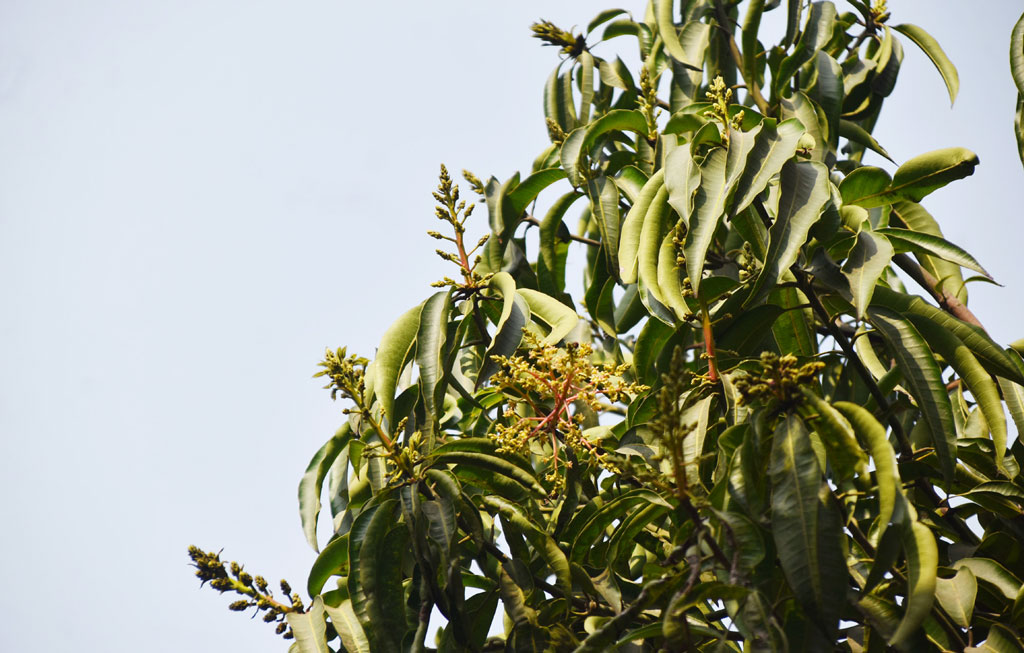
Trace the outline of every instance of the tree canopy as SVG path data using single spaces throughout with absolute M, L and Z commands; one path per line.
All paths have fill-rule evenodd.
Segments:
M 894 162 L 872 133 L 900 72 L 904 45 L 924 51 L 955 101 L 958 72 L 937 42 L 918 25 L 892 21 L 886 4 L 848 0 L 848 12 L 827 1 L 652 0 L 642 17 L 620 9 L 600 12 L 579 34 L 542 20 L 532 35 L 558 50 L 557 64 L 543 87 L 548 140 L 527 173 L 502 180 L 464 173 L 464 192 L 443 165 L 435 193 L 438 254 L 453 266 L 434 294 L 402 314 L 384 334 L 373 359 L 329 348 L 317 374 L 346 406 L 342 425 L 313 457 L 298 486 L 302 529 L 318 555 L 305 584 L 309 605 L 284 581 L 278 599 L 265 579 L 196 546 L 189 551 L 200 580 L 238 597 L 230 609 L 260 613 L 301 652 L 449 651 L 1024 650 L 1024 447 L 1011 431 L 1024 429 L 1024 346 L 996 344 L 967 305 L 969 283 L 992 280 L 982 264 L 944 235 L 925 205 L 930 194 L 974 172 L 979 157 L 957 145 Z M 1024 17 L 1011 34 L 1011 69 L 1020 94 L 1016 127 L 1024 161 Z M 779 43 L 762 42 L 761 18 L 768 11 L 784 12 L 787 27 Z M 590 49 L 611 40 L 641 62 L 638 68 Z M 893 162 L 894 172 L 862 162 L 868 150 Z M 486 211 L 487 234 L 479 240 L 467 236 Z M 317 528 L 323 502 L 329 506 L 331 530 Z M 566 278 L 582 266 L 582 284 Z

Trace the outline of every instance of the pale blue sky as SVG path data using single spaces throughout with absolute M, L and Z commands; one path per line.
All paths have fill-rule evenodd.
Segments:
M 446 272 L 424 230 L 434 228 L 431 195 L 439 163 L 501 178 L 528 168 L 546 141 L 541 111 L 542 86 L 558 55 L 529 38 L 528 24 L 539 17 L 582 27 L 605 4 L 592 2 L 453 2 L 380 4 L 318 1 L 7 0 L 0 4 L 0 486 L 0 521 L 6 529 L 0 548 L 0 651 L 285 651 L 269 627 L 226 610 L 227 598 L 199 588 L 187 565 L 186 545 L 217 549 L 271 578 L 286 577 L 299 588 L 314 557 L 299 529 L 294 489 L 310 457 L 340 421 L 339 409 L 311 376 L 325 346 L 347 345 L 368 355 L 391 320 L 430 293 L 429 283 Z M 900 83 L 875 134 L 898 162 L 938 147 L 962 145 L 979 152 L 977 175 L 932 195 L 926 202 L 951 239 L 970 250 L 1007 288 L 976 285 L 971 306 L 1000 341 L 1022 338 L 1020 239 L 998 233 L 1019 226 L 1024 180 L 1011 131 L 1015 96 L 1007 62 L 1009 32 L 1023 6 L 1011 0 L 978 3 L 890 0 L 894 21 L 919 23 L 941 42 L 961 72 L 961 97 L 950 111 L 940 77 L 909 42 Z

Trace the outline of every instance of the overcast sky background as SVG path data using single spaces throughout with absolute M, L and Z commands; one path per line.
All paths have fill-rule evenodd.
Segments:
M 230 599 L 199 587 L 187 565 L 186 546 L 192 543 L 244 562 L 249 570 L 302 587 L 314 554 L 304 542 L 297 514 L 296 485 L 310 457 L 341 421 L 340 408 L 311 376 L 325 346 L 346 345 L 369 356 L 389 322 L 432 292 L 428 284 L 446 272 L 424 230 L 435 228 L 431 197 L 439 162 L 502 179 L 529 166 L 547 142 L 541 108 L 542 86 L 558 55 L 529 38 L 528 25 L 541 16 L 564 26 L 584 26 L 604 4 L 584 1 L 365 3 L 314 1 L 3 0 L 0 4 L 0 517 L 5 536 L 0 541 L 0 651 L 285 651 L 269 627 L 225 609 Z M 975 176 L 935 193 L 925 201 L 950 238 L 973 253 L 1006 288 L 974 284 L 971 308 L 1003 343 L 1023 337 L 1020 218 L 1024 181 L 1012 131 L 1015 94 L 1007 59 L 1010 29 L 1024 6 L 1017 0 L 954 1 L 891 0 L 892 22 L 914 22 L 934 34 L 961 71 L 961 95 L 951 111 L 941 78 L 924 56 L 904 39 L 906 60 L 875 135 L 898 162 L 939 147 L 966 145 L 981 156 Z M 598 54 L 626 46 L 621 39 L 599 47 Z M 624 4 L 642 15 L 642 2 Z

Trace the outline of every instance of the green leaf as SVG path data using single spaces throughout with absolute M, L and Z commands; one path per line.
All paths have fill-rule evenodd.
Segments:
M 638 246 L 638 261 L 637 265 L 639 281 L 657 302 L 664 303 L 660 289 L 657 282 L 657 265 L 661 244 L 667 228 L 668 204 L 668 191 L 665 186 L 661 186 L 651 203 L 650 208 L 644 218 Z
M 694 70 L 703 70 L 703 50 L 698 58 L 695 53 L 691 53 L 681 44 L 679 35 L 673 21 L 672 8 L 675 0 L 654 0 L 654 3 L 658 32 L 662 39 L 666 50 L 671 57 L 685 66 Z
M 519 456 L 507 453 L 499 453 L 497 444 L 489 438 L 461 438 L 438 447 L 430 457 L 435 463 L 473 466 L 509 478 L 536 496 L 544 496 L 546 492 L 537 480 L 533 469 L 530 464 Z
M 554 574 L 558 585 L 566 597 L 572 597 L 572 585 L 568 560 L 565 554 L 551 536 L 534 523 L 518 506 L 500 497 L 489 496 L 483 498 L 484 504 L 498 511 L 503 517 L 523 532 L 532 547 L 538 555 L 549 567 Z
M 748 6 L 746 15 L 743 23 L 741 36 L 743 61 L 743 78 L 749 80 L 757 80 L 761 78 L 761 71 L 763 71 L 763 61 L 759 66 L 758 57 L 760 49 L 758 41 L 758 34 L 764 9 L 765 0 L 752 0 Z
M 563 294 L 565 286 L 565 268 L 568 251 L 568 243 L 569 233 L 562 220 L 566 212 L 573 203 L 582 196 L 574 191 L 562 196 L 554 202 L 541 222 L 539 228 L 539 241 L 537 265 L 538 286 L 541 291 L 553 296 Z
M 835 589 L 847 585 L 847 570 L 840 540 L 841 518 L 832 506 L 822 501 L 823 493 L 828 492 L 805 426 L 798 416 L 790 415 L 775 430 L 769 470 L 772 486 L 771 514 L 772 532 L 782 569 L 800 604 L 817 619 L 826 632 L 833 636 L 838 629 L 840 612 L 846 597 Z
M 668 191 L 668 201 L 679 217 L 688 223 L 693 210 L 695 195 L 701 183 L 701 176 L 700 169 L 692 155 L 690 147 L 684 145 L 676 148 L 668 155 L 663 169 L 664 179 L 664 184 Z
M 580 107 L 578 113 L 580 124 L 586 124 L 590 122 L 590 111 L 594 96 L 594 80 L 595 60 L 592 54 L 587 50 L 583 50 L 577 59 L 579 66 L 579 72 L 578 79 L 581 92 Z
M 893 247 L 885 237 L 864 228 L 857 234 L 855 244 L 842 267 L 842 271 L 849 281 L 857 317 L 862 320 L 865 315 L 876 285 L 888 267 L 894 254 Z
M 807 239 L 811 227 L 818 218 L 830 196 L 828 185 L 828 172 L 824 165 L 816 162 L 799 162 L 791 161 L 782 167 L 780 183 L 780 194 L 778 214 L 769 231 L 769 244 L 764 265 L 745 304 L 749 306 L 763 298 L 797 259 L 800 249 Z
M 973 573 L 966 567 L 960 567 L 954 577 L 946 579 L 938 578 L 935 593 L 940 605 L 957 625 L 965 629 L 970 627 L 977 591 L 977 581 Z
M 623 283 L 636 283 L 638 276 L 638 253 L 642 231 L 646 216 L 653 201 L 658 195 L 664 185 L 665 168 L 663 168 L 653 174 L 643 187 L 637 200 L 628 212 L 622 226 L 618 253 L 619 275 Z
M 387 429 L 395 426 L 393 418 L 395 395 L 398 379 L 407 362 L 411 359 L 417 333 L 419 329 L 420 315 L 423 305 L 420 304 L 406 312 L 386 330 L 377 351 L 373 364 L 374 395 L 380 404 L 383 416 L 387 423 Z
M 325 609 L 330 618 L 333 625 L 341 640 L 342 644 L 349 653 L 372 653 L 365 633 L 356 616 L 350 599 L 344 599 L 336 608 L 325 604 Z
M 570 182 L 575 186 L 579 186 L 584 180 L 578 169 L 584 156 L 588 155 L 598 138 L 609 132 L 626 130 L 635 132 L 646 139 L 648 126 L 646 119 L 641 112 L 634 110 L 614 109 L 585 126 L 580 127 L 569 134 L 562 145 L 560 153 L 561 163 Z
M 883 427 L 871 413 L 859 405 L 848 402 L 837 402 L 833 405 L 849 422 L 855 431 L 868 446 L 875 468 L 875 477 L 878 489 L 879 508 L 877 534 L 879 541 L 893 516 L 898 495 L 902 493 L 901 486 L 902 482 L 899 473 L 895 453 Z
M 883 169 L 871 166 L 864 166 L 854 170 L 843 179 L 839 186 L 844 205 L 851 205 L 856 204 L 865 197 L 873 197 L 883 193 L 888 188 L 891 181 L 890 175 Z
M 845 138 L 852 143 L 865 147 L 877 153 L 891 161 L 893 160 L 886 150 L 879 144 L 872 134 L 867 131 L 855 122 L 844 119 L 839 120 L 838 132 L 841 137 Z
M 315 551 L 319 551 L 317 536 L 317 521 L 321 505 L 320 500 L 324 479 L 338 455 L 347 447 L 352 435 L 349 423 L 345 422 L 336 432 L 332 438 L 319 449 L 310 462 L 299 484 L 298 491 L 299 510 L 303 531 L 309 544 Z
M 910 24 L 892 25 L 893 29 L 908 37 L 912 41 L 927 55 L 940 73 L 947 88 L 952 106 L 955 101 L 959 87 L 959 79 L 957 69 L 949 59 L 937 41 L 929 34 L 918 26 Z M 1024 62 L 1022 62 L 1022 74 L 1024 74 Z M 1013 59 L 1011 55 L 1011 67 L 1013 64 Z
M 871 308 L 868 314 L 870 320 L 890 345 L 894 358 L 922 412 L 923 417 L 931 434 L 931 438 L 946 481 L 952 481 L 956 464 L 956 431 L 950 402 L 940 370 L 928 345 L 913 324 L 894 312 L 884 309 Z
M 542 342 L 547 345 L 554 345 L 561 341 L 579 323 L 579 316 L 575 311 L 556 299 L 541 292 L 525 288 L 515 290 L 528 303 L 530 315 L 539 318 L 550 327 L 550 331 Z
M 552 184 L 566 177 L 566 172 L 560 168 L 548 168 L 533 173 L 507 194 L 508 205 L 511 210 L 512 216 L 505 216 L 516 218 L 525 211 L 528 206 L 537 197 L 540 192 Z
M 502 271 L 494 275 L 489 282 L 489 287 L 498 291 L 502 296 L 503 301 L 501 314 L 496 325 L 496 331 L 486 352 L 476 383 L 478 388 L 498 370 L 498 365 L 493 356 L 510 356 L 518 347 L 522 339 L 522 330 L 529 323 L 531 315 L 529 305 L 516 291 L 515 280 L 506 272 Z
M 1017 92 L 1024 95 L 1024 14 L 1018 19 L 1013 31 L 1010 36 L 1010 72 L 1014 79 L 1014 82 L 1017 86 Z
M 966 303 L 968 298 L 961 271 L 959 266 L 938 257 L 918 253 L 916 256 L 923 267 L 939 280 L 942 288 L 951 292 L 962 302 Z M 908 228 L 916 232 L 923 233 L 942 238 L 943 234 L 936 221 L 920 204 L 911 202 L 896 202 L 892 208 L 891 218 L 903 223 Z
M 844 192 L 844 202 L 856 204 L 865 208 L 880 206 L 902 200 L 918 202 L 929 194 L 951 182 L 971 175 L 980 161 L 976 154 L 964 148 L 955 147 L 938 150 L 917 156 L 908 161 L 898 168 L 887 188 L 864 194 L 852 201 L 848 201 Z
M 830 463 L 835 469 L 839 479 L 851 479 L 855 474 L 862 475 L 867 474 L 867 455 L 861 448 L 856 438 L 854 430 L 842 413 L 809 389 L 801 388 L 803 393 L 817 413 L 814 424 L 824 444 Z
M 944 260 L 980 273 L 990 278 L 992 277 L 977 261 L 974 257 L 958 246 L 938 236 L 907 229 L 889 227 L 876 230 L 875 234 L 882 234 L 897 244 L 911 251 L 934 255 Z
M 657 268 L 657 282 L 665 303 L 673 312 L 676 318 L 681 321 L 685 320 L 690 311 L 682 294 L 682 286 L 680 282 L 674 231 L 669 231 L 665 236 L 659 249 Z
M 627 65 L 617 56 L 615 61 L 611 62 L 603 60 L 598 60 L 598 69 L 600 78 L 602 83 L 627 91 L 632 91 L 635 85 Z
M 931 346 L 935 349 L 966 383 L 975 400 L 979 405 L 992 434 L 995 462 L 998 468 L 1006 474 L 1003 458 L 1006 452 L 1007 428 L 1004 411 L 997 386 L 968 347 L 952 333 L 926 318 L 920 316 L 910 315 L 909 319 Z
M 394 525 L 394 510 L 398 503 L 396 499 L 387 499 L 376 506 L 368 507 L 357 519 L 350 532 L 349 553 L 350 573 L 348 577 L 348 587 L 354 610 L 365 632 L 373 650 L 397 651 L 405 628 L 402 584 L 401 557 L 407 545 L 408 529 L 404 524 Z
M 443 358 L 449 317 L 452 309 L 451 295 L 447 292 L 438 292 L 429 298 L 424 304 L 419 317 L 419 326 L 416 338 L 417 343 L 416 358 L 420 376 L 419 388 L 422 395 L 426 421 L 422 429 L 431 441 L 427 449 L 431 448 L 437 425 L 442 412 L 446 386 L 442 382 L 445 374 Z
M 964 342 L 990 372 L 1024 385 L 1024 377 L 1004 350 L 990 338 L 983 329 L 963 322 L 918 297 L 896 292 L 882 286 L 877 286 L 872 303 L 905 314 L 912 313 L 926 317 L 953 333 Z
M 601 236 L 601 240 L 605 254 L 612 261 L 618 261 L 618 249 L 620 234 L 619 191 L 614 182 L 606 177 L 602 176 L 595 179 L 587 179 L 587 190 L 592 209 L 592 214 L 597 223 Z
M 889 640 L 890 645 L 900 647 L 914 634 L 930 612 L 934 602 L 937 576 L 938 552 L 934 536 L 929 528 L 920 522 L 914 521 L 903 537 L 909 573 L 907 596 L 904 603 L 904 614 L 896 631 Z
M 321 597 L 317 596 L 307 611 L 287 613 L 285 617 L 293 633 L 300 653 L 331 653 L 331 649 L 327 646 L 326 635 L 325 606 Z
M 694 295 L 698 296 L 706 256 L 716 230 L 724 212 L 726 199 L 729 191 L 726 178 L 726 167 L 728 152 L 722 149 L 715 149 L 708 154 L 700 166 L 700 183 L 696 190 L 693 202 L 693 214 L 690 218 L 684 248 L 686 269 Z
M 628 14 L 628 11 L 618 8 L 613 9 L 609 9 L 599 12 L 588 24 L 586 31 L 588 35 L 601 25 L 621 15 Z
M 773 87 L 777 96 L 783 88 L 801 66 L 813 59 L 818 51 L 831 40 L 836 21 L 836 9 L 832 2 L 824 1 L 811 3 L 808 17 L 796 47 L 793 52 L 783 60 L 779 66 L 777 74 L 773 76 Z
M 307 592 L 311 597 L 320 594 L 327 580 L 333 575 L 344 576 L 348 575 L 348 533 L 330 541 L 314 562 L 311 568 L 307 582 Z
M 965 567 L 971 571 L 976 578 L 989 584 L 1003 595 L 1009 601 L 1014 601 L 1022 585 L 1021 581 L 998 562 L 989 558 L 971 557 L 957 560 L 951 567 L 958 570 Z

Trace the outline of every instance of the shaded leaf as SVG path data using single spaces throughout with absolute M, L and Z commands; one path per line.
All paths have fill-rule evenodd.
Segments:
M 888 267 L 894 254 L 893 247 L 885 237 L 863 228 L 857 235 L 855 244 L 842 267 L 842 271 L 849 281 L 857 317 L 862 320 L 866 312 L 876 285 Z
M 373 384 L 374 394 L 381 407 L 382 414 L 389 428 L 393 428 L 395 424 L 393 418 L 395 395 L 398 379 L 407 362 L 411 359 L 417 333 L 419 329 L 420 315 L 423 304 L 409 310 L 390 326 L 383 336 L 373 363 Z
M 936 597 L 942 607 L 955 623 L 963 628 L 969 628 L 977 593 L 977 581 L 972 572 L 966 567 L 960 567 L 954 577 L 946 579 L 938 578 L 936 588 Z
M 908 591 L 904 606 L 904 614 L 895 633 L 888 642 L 893 646 L 899 647 L 912 637 L 930 612 L 934 601 L 937 576 L 938 552 L 934 536 L 929 528 L 920 522 L 914 521 L 904 535 L 904 546 L 906 554 L 908 570 Z

